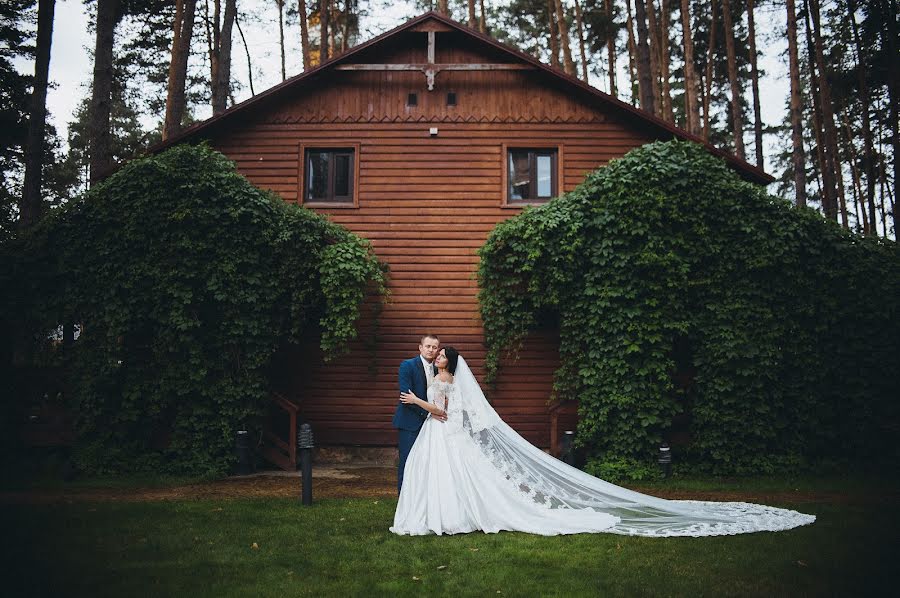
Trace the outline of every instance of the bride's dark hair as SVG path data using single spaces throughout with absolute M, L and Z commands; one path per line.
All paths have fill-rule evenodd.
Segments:
M 457 367 L 458 362 L 459 354 L 453 347 L 448 346 L 443 348 L 444 353 L 448 360 L 447 370 L 449 371 L 451 375 L 454 375 Z

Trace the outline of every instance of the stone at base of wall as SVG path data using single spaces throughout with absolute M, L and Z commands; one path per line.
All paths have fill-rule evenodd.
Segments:
M 322 446 L 314 448 L 313 459 L 315 464 L 347 465 L 362 466 L 396 466 L 398 461 L 398 451 L 396 447 L 370 447 L 348 446 Z

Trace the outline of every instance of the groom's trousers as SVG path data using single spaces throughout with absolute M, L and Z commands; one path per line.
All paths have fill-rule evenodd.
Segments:
M 398 496 L 402 487 L 404 469 L 406 464 L 407 458 L 417 437 L 419 432 L 415 430 L 398 429 L 398 446 L 399 452 L 398 475 Z

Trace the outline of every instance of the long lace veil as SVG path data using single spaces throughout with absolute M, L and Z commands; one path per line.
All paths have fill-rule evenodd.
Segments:
M 470 368 L 460 355 L 455 375 L 455 382 L 458 389 L 463 428 L 486 456 L 504 475 L 514 489 L 530 497 L 535 503 L 551 509 L 591 509 L 620 517 L 620 523 L 608 531 L 619 534 L 657 537 L 670 536 L 706 536 L 782 530 L 812 523 L 816 517 L 790 510 L 742 502 L 719 502 L 666 500 L 628 490 L 589 475 L 556 459 L 529 443 L 502 420 L 487 400 Z

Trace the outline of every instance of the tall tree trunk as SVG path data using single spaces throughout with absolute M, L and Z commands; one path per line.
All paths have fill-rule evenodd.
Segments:
M 842 166 L 843 161 L 839 153 L 835 153 L 837 191 L 838 207 L 843 228 L 849 230 L 849 217 L 847 208 Z M 836 110 L 838 114 L 842 111 L 839 105 Z M 837 148 L 837 139 L 835 143 Z
M 639 103 L 635 100 L 640 97 L 640 84 L 636 64 L 636 57 L 637 51 L 634 30 L 634 20 L 632 16 L 631 3 L 632 0 L 626 0 L 626 5 L 627 17 L 626 21 L 627 35 L 627 49 L 629 61 L 629 77 L 632 105 Z
M 869 234 L 868 216 L 860 177 L 859 169 L 857 168 L 858 158 L 853 140 L 853 135 L 846 110 L 841 113 L 844 136 L 844 141 L 849 153 L 849 159 L 851 174 L 857 224 L 861 223 L 863 232 Z
M 168 78 L 168 89 L 166 105 L 166 113 L 162 139 L 167 139 L 177 134 L 181 129 L 182 122 L 186 109 L 185 91 L 188 61 L 196 9 L 196 0 L 176 0 L 176 13 L 173 25 L 173 39 Z
M 570 40 L 568 26 L 563 5 L 561 0 L 555 0 L 560 40 L 560 45 L 562 49 L 563 57 L 564 69 L 566 73 L 572 76 L 576 76 L 576 71 L 570 48 Z
M 338 28 L 337 16 L 337 12 L 334 6 L 334 0 L 330 0 L 329 3 L 330 12 L 329 17 L 329 56 L 333 58 L 336 54 L 336 36 Z
M 898 131 L 898 104 L 900 104 L 900 71 L 896 58 L 898 54 L 897 41 L 898 29 L 897 25 L 898 11 L 898 5 L 897 0 L 881 0 L 886 6 L 884 13 L 888 17 L 883 31 L 887 38 L 884 45 L 887 49 L 887 56 L 895 56 L 895 59 L 888 59 L 888 84 L 889 114 L 891 126 L 893 177 L 893 196 L 892 216 L 894 225 L 895 241 L 900 241 L 900 234 L 898 234 L 898 223 L 900 219 L 898 215 L 898 189 L 900 185 L 900 131 Z M 888 231 L 885 227 L 885 237 Z
M 674 123 L 674 119 L 671 96 L 670 79 L 670 64 L 671 60 L 670 39 L 669 31 L 670 29 L 670 16 L 668 0 L 660 0 L 660 23 L 658 39 L 660 44 L 660 67 L 661 89 L 661 106 L 663 118 Z
M 819 186 L 819 196 L 824 206 L 825 200 L 824 190 L 826 186 L 824 178 L 825 164 L 825 144 L 822 131 L 822 108 L 819 99 L 819 77 L 816 69 L 815 52 L 812 39 L 812 26 L 809 20 L 809 9 L 806 5 L 806 0 L 804 0 L 803 12 L 806 28 L 806 63 L 809 68 L 809 83 L 812 100 L 813 136 L 816 144 L 816 181 Z M 821 177 L 822 181 L 817 180 Z
M 98 0 L 97 5 L 95 49 L 89 126 L 90 181 L 95 180 L 112 165 L 112 148 L 110 118 L 112 99 L 114 34 L 118 19 L 119 0 Z
M 253 74 L 251 57 L 246 39 L 241 28 L 239 20 L 236 13 L 235 19 L 235 23 L 238 29 L 246 53 L 248 68 L 248 79 L 251 92 L 251 96 L 255 96 L 255 93 L 253 81 Z
M 448 0 L 438 0 L 438 12 L 445 15 L 449 15 Z
M 849 222 L 844 185 L 843 180 L 843 176 L 839 175 L 837 178 L 838 189 L 839 211 L 841 218 L 841 223 L 843 228 L 849 230 Z
M 349 48 L 351 12 L 352 9 L 351 4 L 351 0 L 345 0 L 343 19 L 341 45 L 341 53 L 345 52 Z
M 475 0 L 467 0 L 468 8 L 468 27 L 475 29 L 477 26 L 475 4 Z
M 582 15 L 579 0 L 574 0 L 575 10 L 575 15 L 579 45 L 580 56 L 582 71 L 582 78 L 587 84 L 588 80 L 588 70 L 585 45 L 585 39 L 583 27 Z
M 607 44 L 609 87 L 611 96 L 617 96 L 616 73 L 616 51 L 615 40 L 616 36 L 612 27 L 613 19 L 612 0 L 604 0 L 604 5 L 607 21 L 610 26 L 607 35 Z
M 861 106 L 864 148 L 863 159 L 863 169 L 865 174 L 866 184 L 865 203 L 863 209 L 865 214 L 867 204 L 869 211 L 868 216 L 871 221 L 875 222 L 875 186 L 874 163 L 874 150 L 870 117 L 871 107 L 869 97 L 867 65 L 864 55 L 855 15 L 856 11 L 856 0 L 848 0 L 848 18 L 851 24 L 856 56 L 856 65 L 859 87 L 859 97 Z M 852 138 L 848 132 L 848 140 L 852 145 Z M 868 227 L 864 227 L 864 231 L 868 233 Z
M 232 33 L 236 15 L 236 0 L 225 0 L 225 7 L 224 16 L 220 15 L 221 5 L 221 0 L 215 0 L 215 9 L 212 23 L 213 35 L 213 42 L 210 52 L 212 103 L 213 114 L 218 114 L 225 111 L 230 90 L 231 74 Z M 220 17 L 222 21 L 220 26 Z
M 649 54 L 651 77 L 650 83 L 654 101 L 654 114 L 658 115 L 662 115 L 663 111 L 663 103 L 661 98 L 660 83 L 661 76 L 660 67 L 661 63 L 660 42 L 660 32 L 657 23 L 655 4 L 653 0 L 646 0 L 646 13 L 647 15 Z
M 700 122 L 697 95 L 699 87 L 695 70 L 693 36 L 690 13 L 690 0 L 681 0 L 681 6 L 680 10 L 683 32 L 685 107 L 685 123 L 687 131 L 695 135 L 700 135 Z
M 718 0 L 712 0 L 710 24 L 709 43 L 706 62 L 704 71 L 703 106 L 703 138 L 708 141 L 710 136 L 711 122 L 710 114 L 711 104 L 712 84 L 714 72 L 714 65 L 716 42 Z
M 301 42 L 301 51 L 304 71 L 311 68 L 310 55 L 310 43 L 308 27 L 308 12 L 306 0 L 298 0 L 298 11 L 300 24 Z
M 838 203 L 836 178 L 839 176 L 836 149 L 837 149 L 832 99 L 824 54 L 819 5 L 819 0 L 810 0 L 809 6 L 813 23 L 813 29 L 815 52 L 815 59 L 819 75 L 818 83 L 822 121 L 824 126 L 825 156 L 826 161 L 825 166 L 829 172 L 822 174 L 826 185 L 825 189 L 826 205 L 824 205 L 826 217 L 834 220 L 838 214 Z
M 730 0 L 723 0 L 722 10 L 728 69 L 728 73 L 731 91 L 731 111 L 736 155 L 742 159 L 746 158 L 743 140 L 743 126 L 741 112 L 741 90 L 737 72 L 733 25 Z
M 328 60 L 329 56 L 328 50 L 329 28 L 329 17 L 330 11 L 329 0 L 320 0 L 320 55 L 319 64 L 321 64 Z
M 807 202 L 806 191 L 806 161 L 803 143 L 803 118 L 801 102 L 801 88 L 799 58 L 797 41 L 798 37 L 795 5 L 793 0 L 786 0 L 788 45 L 790 69 L 790 116 L 792 135 L 792 162 L 794 170 L 796 205 L 805 207 Z
M 654 89 L 652 84 L 653 74 L 651 70 L 651 53 L 648 43 L 647 10 L 643 0 L 635 0 L 635 17 L 638 37 L 636 51 L 636 62 L 639 82 L 640 104 L 641 108 L 651 114 L 655 114 Z
M 551 66 L 558 68 L 560 67 L 560 53 L 557 21 L 555 4 L 555 0 L 547 0 L 548 4 L 549 33 L 550 35 L 550 54 Z
M 805 29 L 807 46 L 807 59 L 810 76 L 811 95 L 813 102 L 812 109 L 814 140 L 815 138 L 818 170 L 822 179 L 819 192 L 823 207 L 823 211 L 828 215 L 828 204 L 835 205 L 833 192 L 834 188 L 831 177 L 832 172 L 827 164 L 824 134 L 824 128 L 822 112 L 822 99 L 819 89 L 821 77 L 814 55 L 815 55 L 810 18 L 810 11 L 804 0 Z
M 286 80 L 286 55 L 284 29 L 284 0 L 276 0 L 278 11 L 279 41 L 281 65 L 281 71 L 282 81 Z
M 486 18 L 485 11 L 484 0 L 479 0 L 480 7 L 479 30 L 481 33 L 485 34 L 487 30 L 486 27 Z
M 39 0 L 34 82 L 30 100 L 28 128 L 25 149 L 25 169 L 23 185 L 23 195 L 20 207 L 20 215 L 18 225 L 21 230 L 29 229 L 40 217 L 42 209 L 41 187 L 44 156 L 44 143 L 47 110 L 46 102 L 49 78 L 49 69 L 54 21 L 55 0 Z
M 755 34 L 754 0 L 747 0 L 748 22 L 749 47 L 751 67 L 751 80 L 754 114 L 754 126 L 756 157 L 756 164 L 760 169 L 764 169 L 764 159 L 763 136 L 760 101 L 759 82 Z
M 887 174 L 887 165 L 883 160 L 879 167 L 879 173 L 880 183 L 879 187 L 880 205 L 880 212 L 883 235 L 888 238 L 887 215 L 886 217 L 887 212 L 885 202 L 885 191 L 888 187 Z M 883 150 L 880 154 L 884 156 Z

